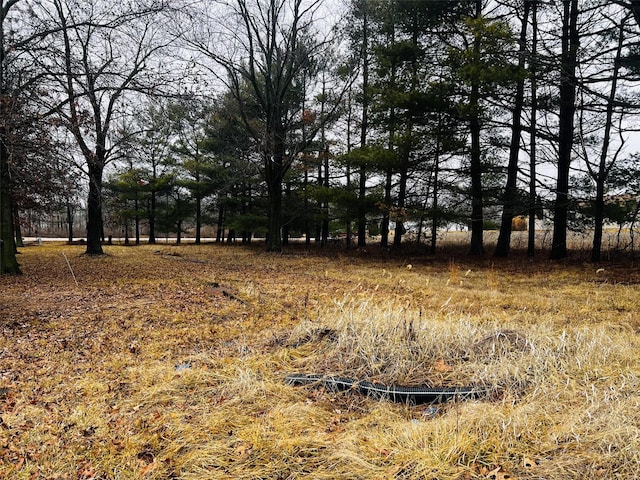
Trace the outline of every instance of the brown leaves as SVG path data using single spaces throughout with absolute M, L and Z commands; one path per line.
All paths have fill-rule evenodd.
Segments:
M 614 284 L 595 284 L 580 270 L 563 263 L 561 278 L 556 266 L 512 265 L 511 270 L 496 266 L 492 290 L 486 293 L 486 265 L 449 264 L 446 260 L 411 258 L 412 269 L 394 257 L 299 255 L 267 255 L 256 249 L 185 246 L 174 248 L 181 256 L 153 255 L 153 247 L 107 247 L 108 256 L 97 258 L 81 256 L 82 247 L 63 247 L 83 287 L 77 290 L 57 246 L 25 248 L 21 257 L 24 276 L 0 279 L 0 478 L 29 478 L 35 472 L 43 478 L 98 480 L 120 471 L 122 478 L 194 477 L 206 471 L 232 478 L 274 478 L 308 471 L 327 478 L 418 478 L 425 475 L 439 478 L 482 479 L 569 478 L 561 472 L 575 472 L 597 463 L 596 474 L 617 471 L 632 477 L 624 455 L 637 450 L 637 439 L 615 430 L 609 423 L 633 425 L 637 408 L 624 409 L 623 399 L 634 399 L 630 371 L 616 370 L 617 365 L 637 365 L 634 355 L 615 349 L 614 364 L 598 364 L 598 392 L 620 391 L 620 397 L 589 397 L 594 404 L 607 406 L 582 419 L 581 398 L 568 388 L 583 381 L 564 365 L 554 364 L 564 383 L 557 386 L 549 368 L 539 369 L 528 342 L 541 338 L 537 325 L 545 323 L 544 338 L 554 337 L 553 324 L 572 334 L 570 321 L 585 303 L 604 325 L 611 350 L 629 344 L 636 350 L 631 329 L 622 331 L 618 325 L 637 326 L 637 289 L 616 289 Z M 301 366 L 334 373 L 368 372 L 362 360 L 372 358 L 372 372 L 383 384 L 393 379 L 451 385 L 479 376 L 512 379 L 496 370 L 498 353 L 515 358 L 526 357 L 527 364 L 513 365 L 514 382 L 524 378 L 538 386 L 517 402 L 485 400 L 440 406 L 437 415 L 421 415 L 420 407 L 390 405 L 359 396 L 313 391 L 306 397 L 282 384 L 283 373 Z M 392 324 L 406 348 L 401 357 L 380 355 L 387 335 L 374 336 L 367 352 L 360 329 L 344 330 L 341 315 L 356 313 L 360 305 L 374 305 L 393 310 L 397 305 L 414 324 Z M 488 325 L 476 338 L 459 331 L 430 346 L 419 340 L 422 326 L 459 324 L 464 328 Z M 547 443 L 567 428 L 566 419 L 583 433 L 582 443 L 554 450 Z M 628 450 L 611 451 L 612 459 L 602 457 L 597 440 L 605 436 L 626 442 Z M 386 358 L 411 358 L 428 351 L 427 359 L 410 368 Z M 549 458 L 539 465 L 533 460 L 539 447 Z M 558 394 L 561 399 L 549 407 L 549 395 Z M 458 348 L 474 357 L 462 362 Z M 309 326 L 291 336 L 304 320 Z M 543 383 L 532 376 L 543 370 Z M 382 264 L 394 275 L 380 274 Z M 545 362 L 554 362 L 552 347 Z M 483 334 L 498 328 L 487 340 Z M 622 378 L 628 386 L 613 383 Z
M 486 474 L 486 478 L 489 480 L 516 480 L 514 476 L 513 478 L 510 474 L 503 470 L 504 469 L 500 466 Z
M 234 452 L 236 456 L 241 457 L 243 457 L 249 454 L 253 449 L 253 445 L 247 442 L 241 442 L 234 448 Z
M 465 479 L 477 478 L 479 476 L 484 479 L 489 480 L 516 480 L 523 478 L 510 472 L 501 465 L 488 467 L 483 465 L 475 467 L 475 473 L 467 472 Z M 538 466 L 536 462 L 530 458 L 525 456 L 522 460 L 518 471 L 526 472 L 527 478 L 529 473 L 533 473 L 532 471 Z
M 77 475 L 76 476 L 78 480 L 91 480 L 96 478 L 97 472 L 94 466 L 89 462 L 87 461 L 82 463 L 79 467 L 77 471 Z
M 143 477 L 153 472 L 157 468 L 159 464 L 155 456 L 150 448 L 146 448 L 137 455 L 138 473 L 139 477 Z
M 453 371 L 453 367 L 447 364 L 444 360 L 440 359 L 433 363 L 432 369 L 435 373 L 444 374 L 449 373 Z

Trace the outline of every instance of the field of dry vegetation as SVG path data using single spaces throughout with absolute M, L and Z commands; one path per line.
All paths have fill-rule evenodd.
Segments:
M 210 245 L 106 247 L 106 257 L 85 257 L 81 246 L 48 244 L 21 249 L 22 276 L 0 279 L 0 478 L 23 479 L 569 479 L 638 478 L 640 463 L 640 275 L 631 264 L 534 261 L 518 258 L 506 261 L 472 260 L 463 255 L 399 256 L 296 250 L 283 255 L 268 254 L 259 249 Z M 490 388 L 486 397 L 435 405 L 407 405 L 372 399 L 354 393 L 285 385 L 283 378 L 291 372 L 331 374 L 388 384 L 446 386 L 472 385 Z

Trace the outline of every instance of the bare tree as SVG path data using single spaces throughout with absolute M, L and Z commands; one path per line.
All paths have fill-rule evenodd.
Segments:
M 624 133 L 624 123 L 634 104 L 624 99 L 625 82 L 621 68 L 625 45 L 631 36 L 627 30 L 627 23 L 632 15 L 630 11 L 618 9 L 613 11 L 602 8 L 602 23 L 607 22 L 598 33 L 604 38 L 609 38 L 610 45 L 603 41 L 597 42 L 600 47 L 597 53 L 600 68 L 593 75 L 581 74 L 583 84 L 580 93 L 580 112 L 578 118 L 580 143 L 588 175 L 595 185 L 595 197 L 593 201 L 594 231 L 591 260 L 598 263 L 601 259 L 602 236 L 605 216 L 605 195 L 611 170 L 615 167 L 627 139 Z M 604 114 L 604 123 L 593 120 L 594 115 L 601 119 Z M 600 91 L 599 84 L 603 84 L 608 91 Z M 596 140 L 601 133 L 601 140 Z
M 326 37 L 322 38 L 318 30 L 322 4 L 321 0 L 234 0 L 230 2 L 203 2 L 196 16 L 204 22 L 194 29 L 195 33 L 188 44 L 214 63 L 209 72 L 231 92 L 235 98 L 248 133 L 259 146 L 262 172 L 268 190 L 268 220 L 267 251 L 280 251 L 282 247 L 282 194 L 284 176 L 298 156 L 333 115 L 339 102 L 333 99 L 332 106 L 322 114 L 318 112 L 304 139 L 291 134 L 301 128 L 302 112 L 301 84 L 306 70 L 315 58 L 325 53 L 328 42 Z M 346 90 L 339 88 L 338 97 Z
M 105 166 L 115 157 L 118 147 L 113 130 L 118 118 L 126 114 L 135 95 L 156 93 L 162 86 L 162 65 L 158 59 L 158 53 L 172 41 L 158 26 L 158 14 L 167 7 L 159 0 L 118 4 L 108 3 L 97 0 L 51 0 L 37 12 L 43 22 L 55 26 L 59 32 L 51 37 L 47 56 L 34 51 L 34 58 L 49 75 L 51 87 L 47 105 L 73 137 L 81 153 L 89 185 L 87 204 L 87 254 L 102 254 L 102 185 Z

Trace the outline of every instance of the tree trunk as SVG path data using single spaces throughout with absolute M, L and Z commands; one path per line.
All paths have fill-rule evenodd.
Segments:
M 484 254 L 483 235 L 484 222 L 483 211 L 482 163 L 480 140 L 481 133 L 480 110 L 480 92 L 479 79 L 473 77 L 469 101 L 470 105 L 470 130 L 471 140 L 470 163 L 471 197 L 472 204 L 471 219 L 471 236 L 470 255 L 480 255 Z M 474 49 L 474 58 L 480 58 L 480 39 L 476 36 L 473 47 Z M 482 5 L 479 0 L 476 4 L 476 18 L 480 17 Z
M 471 163 L 470 167 L 471 187 L 472 204 L 471 219 L 471 236 L 470 255 L 480 255 L 484 254 L 483 235 L 484 222 L 483 213 L 482 165 L 481 162 L 480 137 L 481 129 L 477 113 L 473 113 L 474 118 L 471 121 L 471 139 L 472 143 L 471 152 Z
M 436 254 L 437 234 L 437 230 L 439 222 L 438 204 L 439 184 L 439 173 L 440 151 L 440 127 L 439 129 L 434 163 L 433 193 L 432 212 L 431 238 L 430 241 L 430 254 Z
M 594 225 L 594 234 L 591 258 L 591 262 L 599 262 L 601 258 L 602 239 L 604 218 L 605 203 L 604 199 L 605 187 L 611 166 L 615 163 L 615 155 L 608 165 L 607 165 L 614 109 L 621 58 L 624 41 L 624 19 L 620 25 L 618 42 L 614 64 L 614 68 L 611 81 L 611 87 L 607 103 L 606 113 L 605 128 L 602 147 L 599 160 L 598 171 L 591 174 L 596 179 L 596 191 Z
M 219 208 L 217 225 L 216 238 L 215 242 L 220 244 L 223 240 L 224 236 L 224 221 L 225 211 L 223 202 L 219 200 Z
M 19 214 L 18 210 L 14 205 L 13 212 L 13 218 L 15 233 L 15 253 L 19 253 L 17 249 L 20 247 L 24 247 L 24 245 L 21 228 Z
M 567 257 L 567 238 L 569 195 L 569 180 L 574 131 L 574 127 L 576 80 L 577 52 L 579 44 L 579 36 L 577 27 L 578 11 L 578 0 L 563 0 L 564 10 L 562 32 L 562 43 L 560 89 L 558 168 L 554 209 L 554 220 L 551 259 L 561 259 Z
M 19 274 L 20 271 L 15 252 L 15 236 L 12 212 L 12 201 L 9 189 L 9 179 L 10 179 L 8 162 L 9 154 L 6 144 L 6 132 L 3 126 L 0 130 L 0 274 Z
M 309 192 L 308 188 L 309 182 L 309 176 L 308 167 L 305 163 L 304 168 L 304 181 L 303 185 L 304 197 L 304 221 L 305 243 L 308 247 L 311 243 L 311 230 L 310 211 Z
M 507 257 L 509 253 L 513 219 L 515 212 L 514 208 L 517 200 L 517 189 L 518 159 L 520 151 L 520 139 L 522 130 L 521 119 L 524 101 L 524 89 L 525 77 L 521 76 L 517 82 L 514 103 L 512 130 L 510 145 L 510 151 L 507 172 L 507 180 L 503 200 L 503 209 L 499 236 L 494 254 L 497 257 Z M 519 42 L 519 55 L 518 68 L 522 71 L 525 66 L 527 28 L 530 4 L 527 0 L 524 4 L 524 12 Z
M 268 182 L 268 210 L 267 227 L 266 250 L 269 252 L 282 252 L 282 238 L 281 234 L 282 224 L 282 186 L 281 181 L 277 181 L 279 177 L 275 174 L 275 178 L 271 178 Z
M 124 239 L 124 243 L 126 246 L 130 245 L 129 232 L 129 223 L 128 218 L 124 218 L 124 234 L 125 238 Z M 109 244 L 111 244 L 111 236 L 109 236 Z
M 406 189 L 408 177 L 408 159 L 409 153 L 407 148 L 402 150 L 407 150 L 403 155 L 404 158 L 401 161 L 398 196 L 397 203 L 396 224 L 393 248 L 398 250 L 401 246 L 402 236 L 404 232 L 404 225 L 401 217 L 404 215 L 404 210 L 406 198 Z
M 290 229 L 289 224 L 289 219 L 290 215 L 287 215 L 287 218 L 283 220 L 282 233 L 282 246 L 289 246 Z M 284 196 L 286 208 L 291 205 L 291 182 L 286 180 L 285 185 L 285 189 Z
M 319 244 L 321 240 L 322 228 L 322 202 L 318 202 L 317 204 L 315 224 L 315 242 Z M 317 180 L 316 180 L 318 187 L 322 187 L 323 183 L 322 174 L 322 162 L 318 162 L 317 176 Z
M 328 242 L 329 232 L 329 201 L 325 198 L 323 203 L 322 220 L 322 245 L 326 246 Z M 323 184 L 326 190 L 325 196 L 328 194 L 328 190 L 330 186 L 329 171 L 329 149 L 327 145 L 323 152 L 324 171 L 324 175 Z M 324 137 L 324 131 L 323 134 Z
M 283 132 L 278 133 L 277 127 L 273 127 L 268 130 L 274 133 L 274 143 L 271 152 L 264 152 L 265 168 L 265 174 L 268 192 L 267 227 L 266 250 L 269 252 L 282 252 L 282 211 L 283 189 L 283 179 L 285 172 L 283 165 L 285 155 L 284 136 Z
M 12 212 L 12 200 L 9 188 L 10 181 L 9 166 L 9 153 L 6 140 L 7 134 L 4 124 L 0 128 L 0 274 L 21 274 L 16 257 L 16 251 L 15 236 Z M 0 30 L 0 88 L 5 86 L 4 68 L 5 64 L 5 38 L 4 21 L 10 9 L 18 0 L 13 0 L 6 3 L 2 2 Z M 4 105 L 8 93 L 2 88 L 0 92 L 0 118 L 4 123 Z
M 352 241 L 351 237 L 352 235 L 352 230 L 350 210 L 351 206 L 349 205 L 347 208 L 347 213 L 345 221 L 346 233 L 346 248 L 348 251 L 351 247 Z M 349 163 L 347 163 L 346 170 L 346 187 L 348 192 L 351 192 L 351 172 Z M 350 142 L 348 140 L 348 145 Z
M 366 245 L 366 169 L 363 164 L 360 168 L 359 188 L 358 203 L 358 240 L 357 244 L 358 248 L 364 248 Z
M 88 166 L 89 168 L 89 192 L 87 206 L 87 244 L 85 253 L 88 255 L 103 255 L 103 251 L 101 242 L 102 232 L 102 202 L 101 198 L 102 186 L 102 178 L 103 168 L 99 162 L 90 162 Z
M 156 211 L 157 205 L 156 192 L 152 191 L 150 196 L 149 219 L 149 233 L 148 244 L 156 244 Z
M 198 195 L 196 198 L 196 229 L 195 244 L 199 245 L 201 242 L 202 217 L 202 198 Z
M 364 11 L 362 34 L 362 47 L 361 51 L 362 69 L 362 110 L 360 132 L 360 148 L 366 147 L 369 124 L 369 30 L 369 22 L 367 7 Z M 358 207 L 358 240 L 357 244 L 358 248 L 362 248 L 366 247 L 366 166 L 361 164 L 359 174 Z
M 386 171 L 386 175 L 384 192 L 384 206 L 383 215 L 380 228 L 380 232 L 381 238 L 380 245 L 382 249 L 386 249 L 390 246 L 388 241 L 390 229 L 390 210 L 392 206 L 391 196 L 392 190 L 392 170 L 389 166 Z
M 70 200 L 66 198 L 66 208 L 67 218 L 68 238 L 68 242 L 71 243 L 73 242 L 73 213 Z
M 134 202 L 135 214 L 135 238 L 136 236 L 135 243 L 136 245 L 140 245 L 140 224 L 139 205 L 138 194 L 136 191 L 135 204 Z
M 601 259 L 601 252 L 604 217 L 604 181 L 598 181 L 596 187 L 596 196 L 594 204 L 594 233 L 591 257 L 591 261 L 595 263 L 599 262 Z
M 243 215 L 247 215 L 251 213 L 252 199 L 252 193 L 250 184 L 245 184 L 243 191 L 244 199 L 242 202 L 241 212 Z M 252 233 L 249 229 L 242 231 L 242 244 L 250 244 L 251 242 Z
M 351 89 L 349 92 L 347 104 L 348 104 L 346 127 L 347 128 L 346 135 L 347 154 L 351 151 L 351 135 L 352 113 L 352 104 Z M 345 227 L 346 231 L 346 249 L 350 250 L 352 242 L 351 206 L 349 204 L 346 209 Z M 346 166 L 346 188 L 347 192 L 351 193 L 351 168 L 350 161 L 347 161 Z
M 535 254 L 536 219 L 537 207 L 536 178 L 537 144 L 537 39 L 538 32 L 537 21 L 537 0 L 532 2 L 532 33 L 530 71 L 531 85 L 531 122 L 530 145 L 530 156 L 529 203 L 528 241 L 527 252 L 528 258 L 533 258 Z

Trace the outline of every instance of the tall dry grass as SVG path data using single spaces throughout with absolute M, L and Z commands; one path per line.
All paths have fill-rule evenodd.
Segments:
M 322 327 L 334 329 L 336 333 L 308 350 L 307 355 L 291 362 L 294 369 L 375 379 L 384 383 L 413 383 L 431 385 L 483 385 L 493 389 L 486 399 L 440 407 L 436 418 L 421 419 L 419 407 L 402 412 L 415 418 L 384 416 L 375 423 L 384 425 L 376 430 L 382 443 L 391 445 L 395 460 L 413 472 L 406 478 L 430 472 L 425 478 L 453 478 L 472 465 L 500 465 L 510 472 L 532 478 L 613 478 L 620 475 L 633 479 L 640 468 L 638 342 L 634 330 L 611 324 L 560 328 L 552 322 L 523 325 L 518 322 L 477 321 L 467 316 L 437 315 L 429 318 L 393 305 L 377 306 L 348 299 L 322 315 Z M 317 321 L 299 325 L 294 336 L 310 339 L 318 328 Z M 523 467 L 524 459 L 534 459 L 535 467 Z
M 209 246 L 108 248 L 109 257 L 89 258 L 68 247 L 48 246 L 23 251 L 23 277 L 0 278 L 0 475 L 7 478 L 142 479 L 447 479 L 508 478 L 545 479 L 637 478 L 639 465 L 639 286 L 620 279 L 636 278 L 633 270 L 619 265 L 470 261 L 464 258 L 393 257 L 356 258 L 339 253 L 327 257 L 309 252 L 280 256 L 250 250 Z M 446 386 L 477 385 L 490 389 L 486 397 L 434 406 L 403 405 L 310 387 L 288 387 L 282 380 L 290 372 L 334 374 L 390 384 Z M 76 288 L 60 253 L 65 250 L 82 287 Z M 230 291 L 233 298 L 210 288 L 214 281 Z

